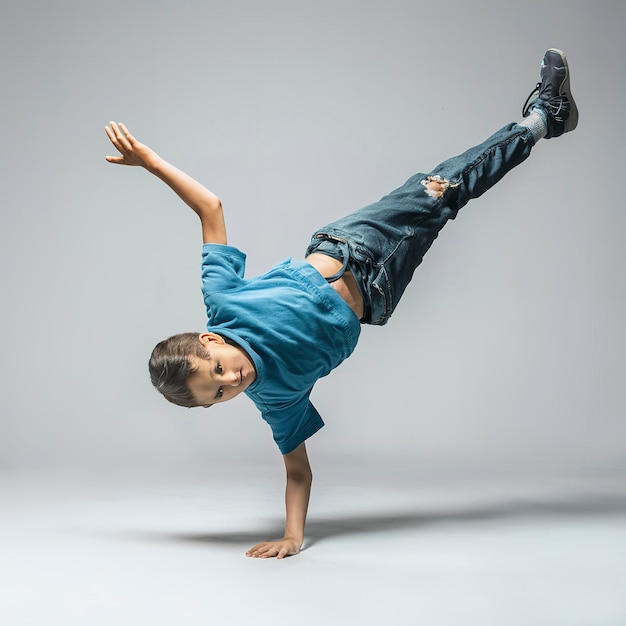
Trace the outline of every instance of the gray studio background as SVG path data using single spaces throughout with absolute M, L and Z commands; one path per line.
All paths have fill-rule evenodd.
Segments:
M 623 2 L 349 1 L 29 1 L 4 3 L 0 19 L 2 212 L 0 258 L 2 273 L 0 407 L 0 622 L 13 626 L 262 625 L 340 625 L 623 626 L 626 622 L 626 500 L 624 205 L 625 6 Z M 245 558 L 247 548 L 283 533 L 284 468 L 269 429 L 245 396 L 211 410 L 187 410 L 165 403 L 150 386 L 146 364 L 154 343 L 171 334 L 205 327 L 200 285 L 201 236 L 198 219 L 167 187 L 144 171 L 105 163 L 112 150 L 103 128 L 111 120 L 123 121 L 138 138 L 215 191 L 223 200 L 230 242 L 247 252 L 249 277 L 290 256 L 301 257 L 314 228 L 386 194 L 417 171 L 428 170 L 520 116 L 522 103 L 537 81 L 542 52 L 555 45 L 568 53 L 581 125 L 572 135 L 539 143 L 530 159 L 448 224 L 422 264 L 389 325 L 364 328 L 356 353 L 316 387 L 312 398 L 327 425 L 307 443 L 315 478 L 302 554 L 282 561 Z
M 356 2 L 66 2 L 11 2 L 4 7 L 1 31 L 3 78 L 1 263 L 3 273 L 0 466 L 6 477 L 26 472 L 168 473 L 217 469 L 225 457 L 236 464 L 280 461 L 268 429 L 246 397 L 206 412 L 169 406 L 151 389 L 145 365 L 155 342 L 175 332 L 204 329 L 204 313 L 199 288 L 200 237 L 198 219 L 161 183 L 142 171 L 108 165 L 103 156 L 113 153 L 102 128 L 111 119 L 123 121 L 139 139 L 217 192 L 224 204 L 230 242 L 247 252 L 250 277 L 288 256 L 301 257 L 313 228 L 378 198 L 413 174 L 465 149 L 520 115 L 521 105 L 537 79 L 542 52 L 551 45 L 565 49 L 572 67 L 572 86 L 581 111 L 579 129 L 569 137 L 539 144 L 531 159 L 447 226 L 426 259 L 388 327 L 365 329 L 355 355 L 315 389 L 313 400 L 328 424 L 310 443 L 312 462 L 327 457 L 370 469 L 378 458 L 413 463 L 415 471 L 535 472 L 539 469 L 603 474 L 623 470 L 626 447 L 624 416 L 624 288 L 623 125 L 619 121 L 626 93 L 623 2 Z

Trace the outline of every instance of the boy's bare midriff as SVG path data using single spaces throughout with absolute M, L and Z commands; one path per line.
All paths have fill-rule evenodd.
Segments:
M 346 270 L 343 276 L 330 284 L 333 288 L 348 304 L 359 320 L 363 317 L 364 309 L 364 304 L 362 295 L 353 276 L 349 270 Z M 318 253 L 313 253 L 304 259 L 309 263 L 325 278 L 331 276 L 339 271 L 342 267 L 342 262 L 324 254 Z

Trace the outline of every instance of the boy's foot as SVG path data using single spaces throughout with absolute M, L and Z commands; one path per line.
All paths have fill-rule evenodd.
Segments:
M 543 58 L 541 68 L 541 80 L 528 97 L 522 111 L 523 117 L 527 117 L 535 107 L 546 114 L 547 131 L 546 138 L 557 137 L 576 128 L 578 121 L 578 111 L 570 91 L 568 64 L 564 53 L 560 50 L 552 48 L 547 51 Z

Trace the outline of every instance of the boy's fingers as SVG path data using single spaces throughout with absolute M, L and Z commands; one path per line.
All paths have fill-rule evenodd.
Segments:
M 110 126 L 105 126 L 105 131 L 109 139 L 114 143 L 115 143 L 116 139 L 114 134 Z
M 121 152 L 122 152 L 122 147 L 120 142 L 114 131 L 110 126 L 106 126 L 105 131 L 108 137 L 115 147 Z
M 248 556 L 266 558 L 268 553 L 272 546 L 265 543 L 256 545 L 247 552 Z
M 135 142 L 136 141 L 135 139 L 130 133 L 123 123 L 120 122 L 119 126 L 123 133 L 124 133 L 125 137 L 129 142 L 131 144 Z
M 123 127 L 122 123 L 119 125 L 115 122 L 111 120 L 110 125 L 113 130 L 114 135 L 120 146 L 127 150 L 131 147 L 129 142 L 127 138 L 119 126 Z M 116 147 L 120 148 L 116 144 Z
M 257 544 L 251 548 L 247 551 L 247 554 L 251 554 L 257 551 L 263 544 Z
M 267 559 L 268 558 L 275 558 L 282 559 L 287 556 L 298 553 L 297 549 L 292 552 L 290 548 L 290 545 L 282 542 L 265 542 L 255 546 L 247 551 L 246 555 L 250 557 Z
M 124 158 L 122 157 L 112 156 L 109 156 L 105 157 L 106 161 L 111 163 L 118 164 L 124 164 L 126 163 Z
M 136 140 L 130 133 L 123 123 L 120 122 L 117 126 L 118 128 L 119 136 L 120 140 L 124 141 L 130 147 Z

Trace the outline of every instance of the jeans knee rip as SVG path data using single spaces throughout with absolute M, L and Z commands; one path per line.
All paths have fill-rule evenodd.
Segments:
M 460 183 L 453 184 L 448 180 L 438 175 L 432 175 L 421 181 L 420 181 L 426 192 L 430 196 L 434 198 L 441 198 L 446 190 L 450 188 L 458 187 Z

